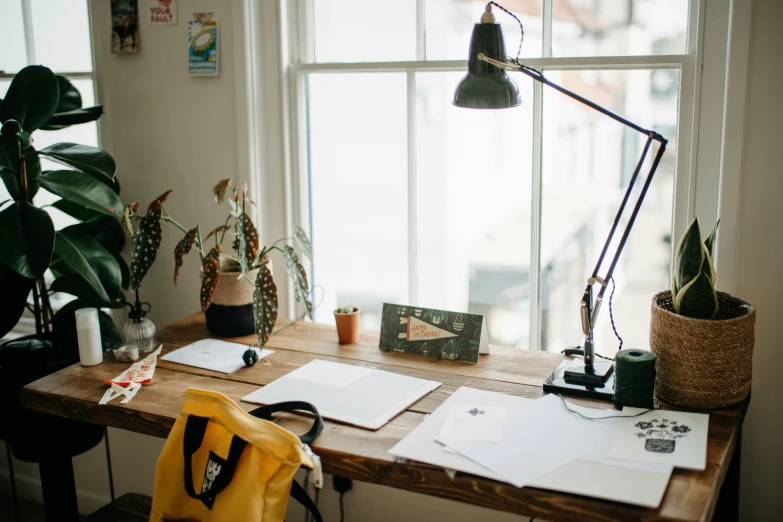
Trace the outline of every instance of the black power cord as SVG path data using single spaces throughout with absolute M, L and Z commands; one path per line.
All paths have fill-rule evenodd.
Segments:
M 344 522 L 345 518 L 344 499 L 344 494 L 352 489 L 352 480 L 348 478 L 334 475 L 333 478 L 333 486 L 335 491 L 339 493 L 340 522 Z

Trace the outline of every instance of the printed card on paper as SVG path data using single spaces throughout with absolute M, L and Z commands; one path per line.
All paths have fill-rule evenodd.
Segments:
M 502 406 L 479 404 L 452 404 L 441 430 L 440 436 L 445 438 L 460 439 L 489 442 L 500 442 L 503 438 L 506 416 L 506 408 Z
M 176 25 L 177 21 L 176 0 L 148 0 L 147 11 L 147 20 L 149 25 Z
M 489 354 L 489 346 L 486 326 L 483 316 L 473 314 L 384 303 L 382 313 L 380 340 L 379 347 L 385 351 L 396 351 L 412 353 L 445 359 L 477 363 L 479 354 Z
M 627 418 L 618 424 L 609 454 L 610 458 L 642 462 L 650 462 L 667 464 L 680 468 L 702 470 L 706 468 L 707 439 L 709 415 L 674 411 L 654 410 L 640 416 Z

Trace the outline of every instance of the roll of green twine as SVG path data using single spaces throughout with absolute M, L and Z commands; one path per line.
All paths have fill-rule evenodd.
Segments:
M 656 370 L 656 356 L 653 352 L 636 349 L 626 349 L 618 352 L 615 361 L 615 387 L 614 402 L 617 409 L 625 406 L 650 409 L 654 407 L 653 399 Z

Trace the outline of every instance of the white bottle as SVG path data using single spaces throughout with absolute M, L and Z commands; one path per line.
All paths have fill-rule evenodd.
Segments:
M 98 310 L 95 308 L 84 308 L 76 311 L 75 314 L 79 353 L 81 365 L 86 366 L 91 366 L 99 364 L 103 362 L 103 354 L 99 323 Z

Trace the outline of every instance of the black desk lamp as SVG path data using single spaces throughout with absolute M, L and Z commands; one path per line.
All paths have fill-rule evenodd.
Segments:
M 657 133 L 646 129 L 546 79 L 542 72 L 519 63 L 519 50 L 516 58 L 506 58 L 505 47 L 501 27 L 496 22 L 490 6 L 496 6 L 514 18 L 519 24 L 522 34 L 519 47 L 520 51 L 524 32 L 520 19 L 495 2 L 489 2 L 480 22 L 474 25 L 470 46 L 468 73 L 455 89 L 453 105 L 460 107 L 478 109 L 498 109 L 514 107 L 522 103 L 517 85 L 507 76 L 506 71 L 518 71 L 647 136 L 647 140 L 592 274 L 588 279 L 580 305 L 581 321 L 584 338 L 584 366 L 560 368 L 554 372 L 544 384 L 544 391 L 611 400 L 614 393 L 613 363 L 599 363 L 595 362 L 594 329 L 604 295 L 653 177 L 666 148 L 667 140 Z M 599 273 L 613 237 L 649 150 L 653 141 L 657 141 L 660 145 L 607 271 L 602 278 Z M 596 296 L 593 291 L 597 284 L 599 288 Z

